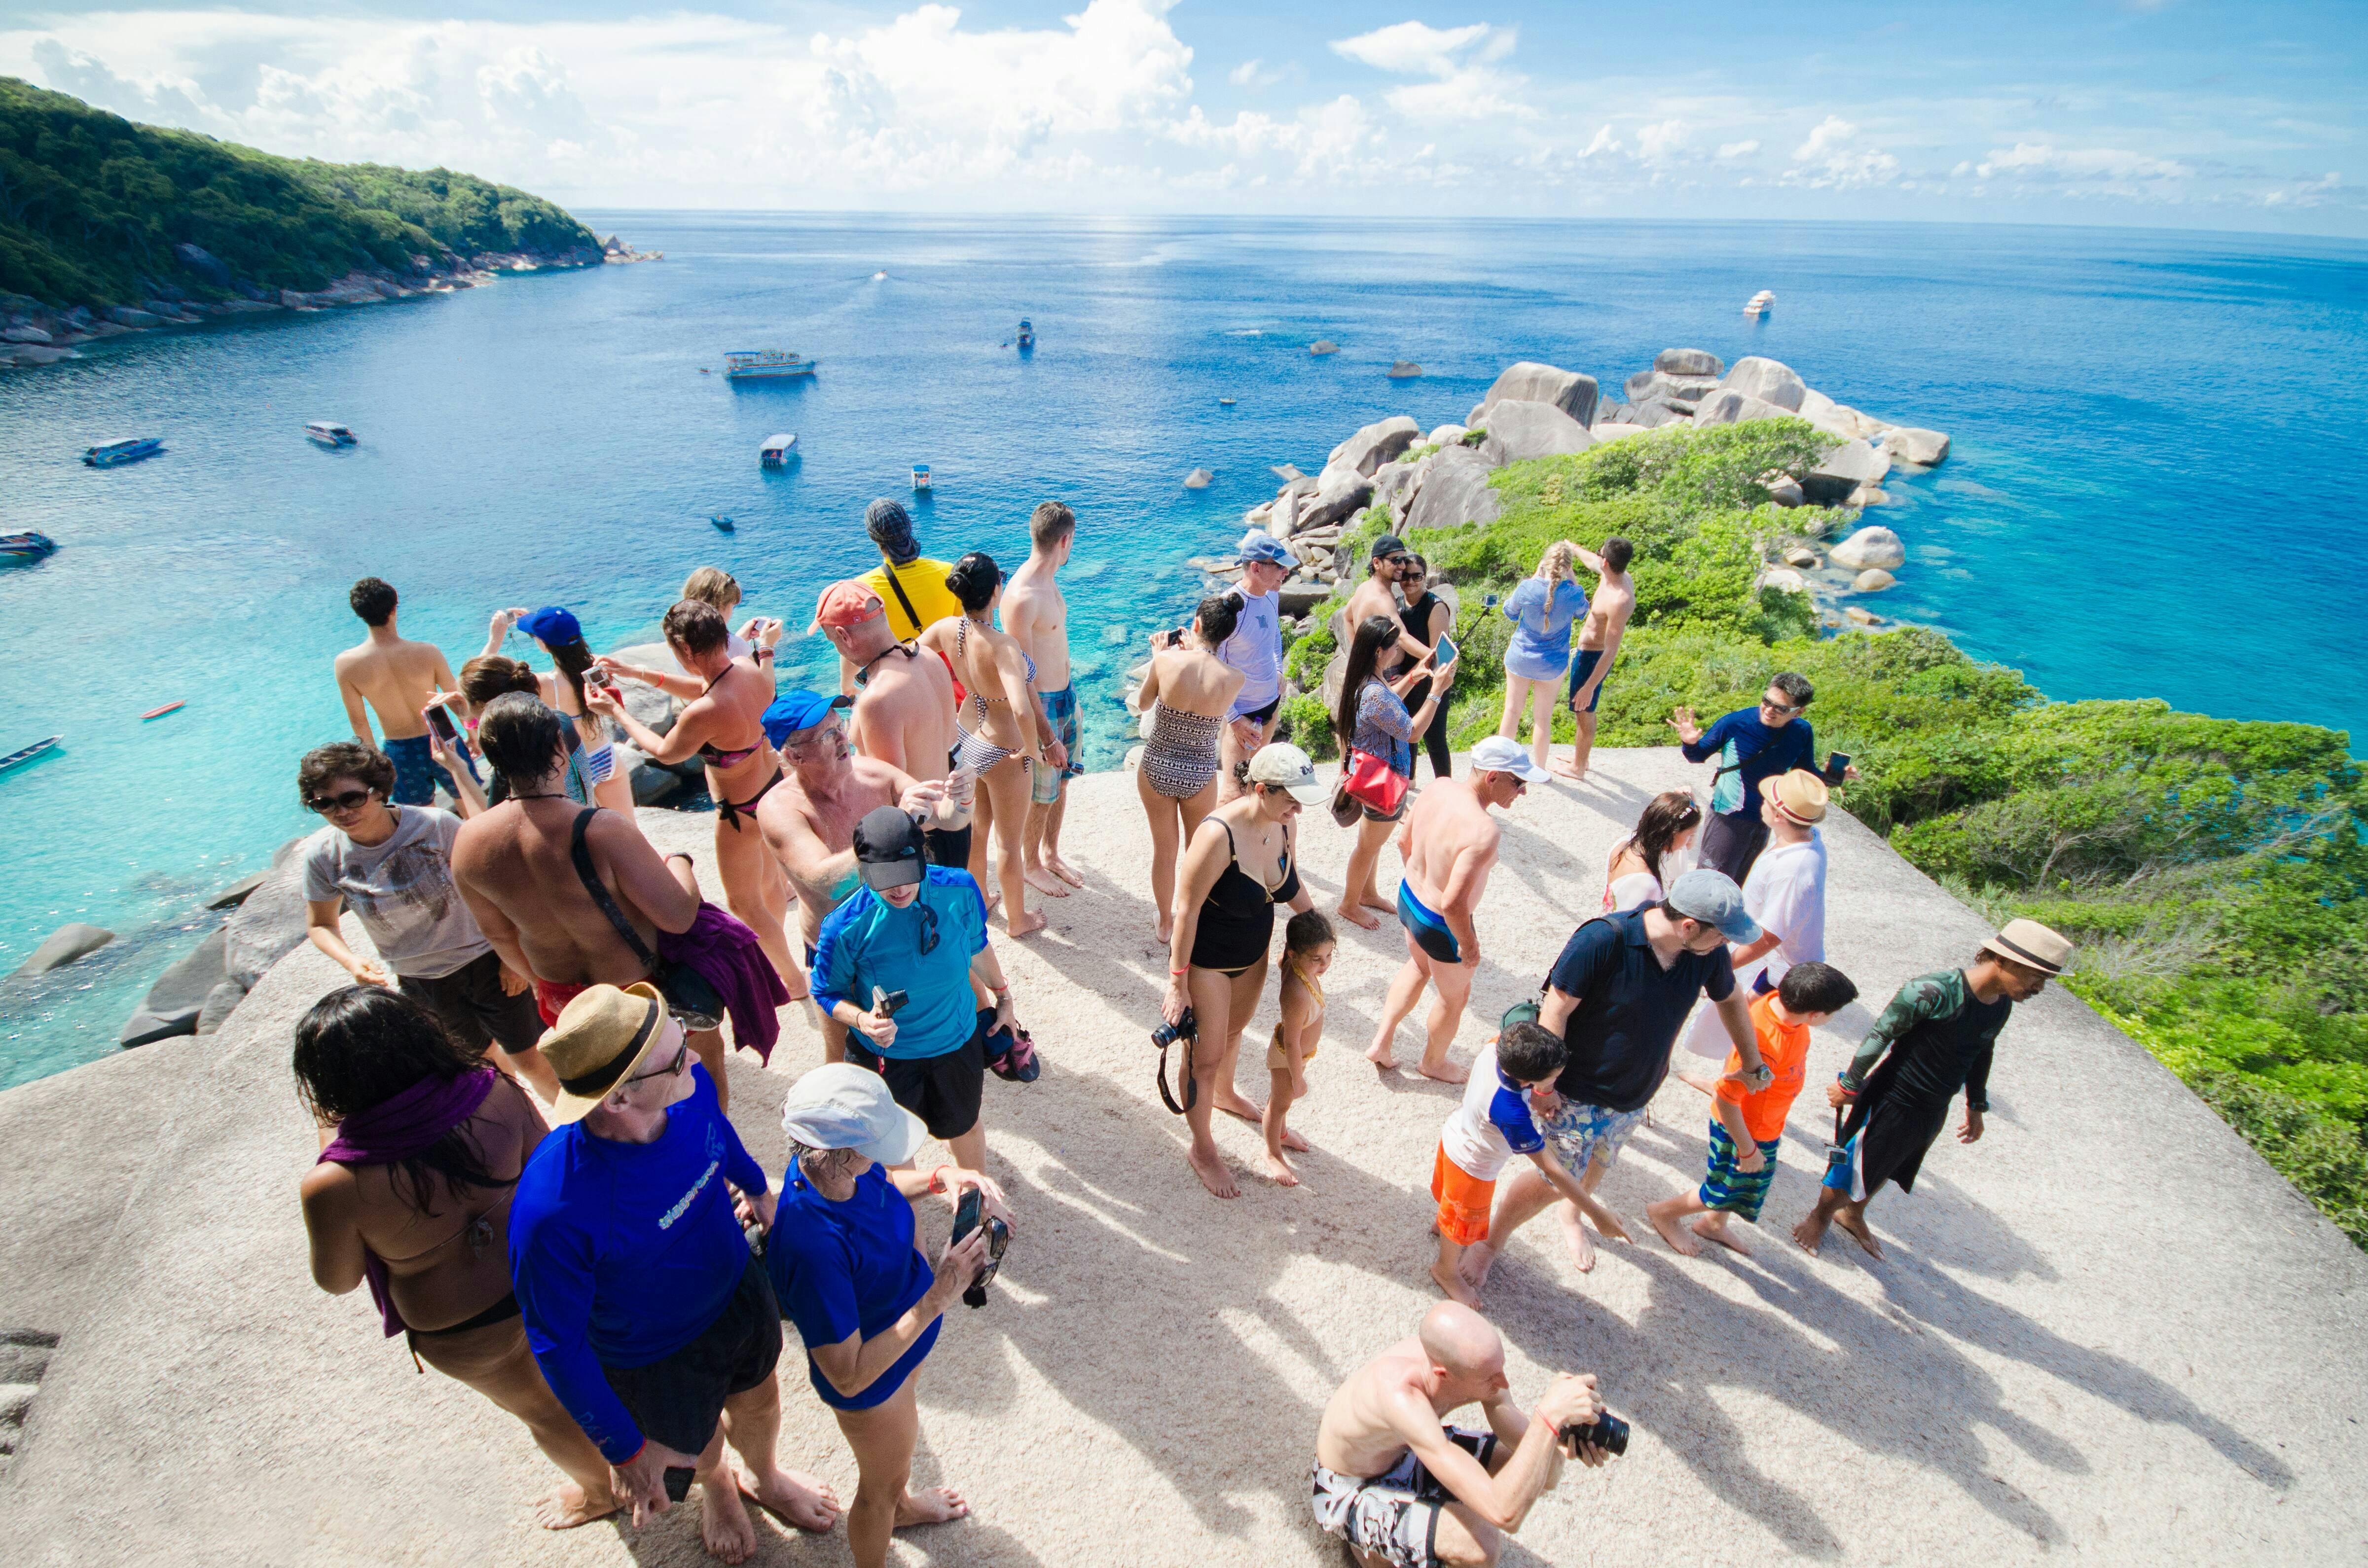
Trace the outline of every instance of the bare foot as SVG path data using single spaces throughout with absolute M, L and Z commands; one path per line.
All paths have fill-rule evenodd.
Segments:
M 1430 1278 L 1451 1299 L 1468 1307 L 1476 1308 L 1481 1304 L 1477 1293 L 1459 1268 L 1443 1269 L 1435 1258 L 1429 1267 Z
M 818 1478 L 776 1465 L 768 1477 L 759 1480 L 734 1469 L 740 1489 L 774 1517 L 800 1530 L 813 1534 L 828 1533 L 843 1511 L 834 1489 Z
M 1576 1267 L 1582 1273 L 1590 1272 L 1596 1262 L 1596 1250 L 1584 1224 L 1572 1206 L 1566 1202 L 1557 1205 L 1557 1216 L 1563 1225 Z
M 1036 866 L 1023 869 L 1023 880 L 1029 887 L 1047 896 L 1066 897 L 1071 890 L 1068 884 L 1051 874 L 1049 870 Z
M 1359 903 L 1362 908 L 1376 910 L 1394 915 L 1396 908 L 1395 902 L 1382 899 L 1376 894 L 1372 896 L 1360 896 Z
M 701 1536 L 707 1553 L 726 1564 L 739 1564 L 754 1554 L 757 1540 L 754 1523 L 742 1501 L 736 1472 L 726 1467 L 727 1473 L 723 1484 L 709 1484 L 702 1487 Z
M 1337 910 L 1337 914 L 1342 918 L 1366 930 L 1379 929 L 1380 921 L 1372 915 L 1366 913 L 1365 908 L 1344 902 Z
M 1212 1151 L 1204 1156 L 1197 1151 L 1188 1151 L 1188 1162 L 1209 1192 L 1217 1198 L 1229 1199 L 1239 1197 L 1239 1188 L 1224 1159 Z
M 1014 937 L 1023 937 L 1043 928 L 1047 923 L 1047 918 L 1042 913 L 1021 910 L 1016 917 L 1007 921 L 1007 934 Z
M 1426 1060 L 1417 1063 L 1415 1070 L 1423 1076 L 1446 1084 L 1462 1084 L 1467 1082 L 1470 1076 L 1469 1070 L 1450 1061 L 1440 1062 L 1435 1065 Z
M 555 1530 L 575 1528 L 620 1511 L 621 1504 L 604 1489 L 597 1497 L 571 1480 L 563 1483 L 535 1504 L 536 1522 L 543 1528 Z
M 1229 1098 L 1218 1098 L 1212 1102 L 1216 1108 L 1245 1120 L 1263 1125 L 1264 1108 L 1235 1094 Z M 1297 1131 L 1286 1125 L 1282 1138 L 1283 1146 L 1288 1150 L 1302 1153 L 1309 1152 L 1313 1147 Z
M 1797 1245 L 1812 1256 L 1816 1256 L 1827 1230 L 1829 1216 L 1820 1211 L 1814 1210 L 1794 1227 L 1792 1235 Z
M 1396 1065 L 1391 1041 L 1385 1039 L 1377 1040 L 1365 1052 L 1366 1058 L 1384 1072 L 1394 1070 Z
M 1485 1285 L 1497 1253 L 1492 1243 L 1485 1241 L 1467 1245 L 1458 1267 L 1475 1293 Z
M 1048 851 L 1045 857 L 1045 867 L 1060 879 L 1074 887 L 1082 889 L 1086 885 L 1084 877 L 1058 855 Z
M 1172 917 L 1164 912 L 1156 918 L 1155 926 L 1156 940 L 1162 949 L 1168 948 L 1172 938 Z
M 939 1487 L 916 1492 L 910 1491 L 899 1501 L 892 1528 L 902 1528 L 949 1522 L 969 1516 L 969 1504 L 950 1488 Z
M 1280 1186 L 1292 1187 L 1301 1185 L 1300 1178 L 1294 1168 L 1286 1158 L 1270 1153 L 1267 1157 L 1267 1168 L 1269 1176 Z
M 1694 1256 L 1700 1254 L 1700 1244 L 1691 1233 L 1678 1221 L 1674 1214 L 1665 1211 L 1679 1199 L 1650 1204 L 1645 1210 L 1647 1220 L 1668 1245 L 1681 1256 Z
M 1853 1238 L 1873 1259 L 1879 1261 L 1884 1257 L 1881 1247 L 1865 1223 L 1862 1213 L 1853 1215 L 1848 1208 L 1835 1211 L 1833 1221 Z
M 1732 1231 L 1723 1213 L 1713 1213 L 1694 1221 L 1691 1227 L 1694 1233 L 1703 1239 L 1727 1248 L 1741 1256 L 1748 1257 L 1753 1256 L 1740 1237 Z

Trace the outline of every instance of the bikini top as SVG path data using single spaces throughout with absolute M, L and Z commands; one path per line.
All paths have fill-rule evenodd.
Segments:
M 1318 980 L 1306 974 L 1298 963 L 1294 955 L 1286 954 L 1284 963 L 1286 973 L 1308 990 L 1312 994 L 1318 1008 L 1323 1008 L 1326 1005 L 1325 994 Z
M 960 618 L 957 629 L 957 653 L 963 653 L 966 649 L 966 637 L 972 624 L 967 615 Z M 1032 687 L 1037 677 L 1037 667 L 1032 658 L 1025 649 L 1021 649 L 1028 681 Z M 1007 698 L 990 698 L 982 693 L 972 693 L 980 705 L 1009 706 Z M 949 662 L 949 670 L 952 672 L 952 665 Z M 958 690 L 961 683 L 957 675 Z
M 760 731 L 758 741 L 746 746 L 736 748 L 721 748 L 711 743 L 701 743 L 697 753 L 706 764 L 721 772 L 731 769 L 763 749 L 766 744 Z M 730 668 L 725 670 L 710 681 L 702 695 L 712 692 Z

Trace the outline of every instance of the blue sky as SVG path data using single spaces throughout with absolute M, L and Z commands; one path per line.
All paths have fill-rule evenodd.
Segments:
M 548 0 L 464 6 L 387 0 L 379 4 L 28 8 L 0 12 L 0 68 L 142 119 L 186 126 L 289 153 L 467 168 L 582 206 L 2005 221 L 2260 230 L 2368 237 L 2368 167 L 2361 157 L 2363 6 L 2096 0 L 2044 5 L 1745 5 L 1712 0 L 1678 5 L 1249 6 L 1232 0 L 1090 0 L 1083 5 L 560 4 Z

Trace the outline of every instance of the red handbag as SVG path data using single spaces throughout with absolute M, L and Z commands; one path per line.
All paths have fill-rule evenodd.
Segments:
M 1395 773 L 1381 756 L 1360 750 L 1353 750 L 1343 785 L 1348 795 L 1383 818 L 1396 814 L 1408 789 L 1408 779 Z

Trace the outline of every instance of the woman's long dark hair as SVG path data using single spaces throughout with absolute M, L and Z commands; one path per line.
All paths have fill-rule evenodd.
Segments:
M 580 637 L 563 643 L 546 645 L 557 669 L 574 693 L 577 714 L 591 717 L 591 711 L 586 702 L 584 677 L 593 663 L 594 655 L 586 642 Z
M 481 1062 L 454 1044 L 433 1015 L 412 999 L 383 986 L 358 984 L 334 991 L 314 1005 L 295 1027 L 292 1062 L 299 1097 L 320 1119 L 339 1121 L 380 1105 L 430 1077 L 445 1083 L 482 1067 Z M 430 1172 L 442 1176 L 456 1195 L 470 1188 L 498 1188 L 516 1185 L 495 1177 L 485 1169 L 484 1155 L 464 1121 L 427 1150 L 393 1166 L 409 1179 L 411 1206 L 422 1216 L 432 1217 Z
M 1343 756 L 1352 748 L 1362 687 L 1374 677 L 1382 652 L 1395 644 L 1404 629 L 1395 617 L 1375 614 L 1358 624 L 1343 673 L 1335 721 Z
M 992 557 L 983 551 L 972 551 L 960 558 L 949 571 L 945 580 L 947 587 L 962 606 L 966 614 L 975 616 L 985 610 L 1004 575 Z
M 1656 880 L 1667 883 L 1661 863 L 1678 835 L 1702 822 L 1701 808 L 1688 790 L 1668 790 L 1655 797 L 1641 814 L 1631 835 L 1611 853 L 1614 860 L 1625 850 L 1634 847 Z

